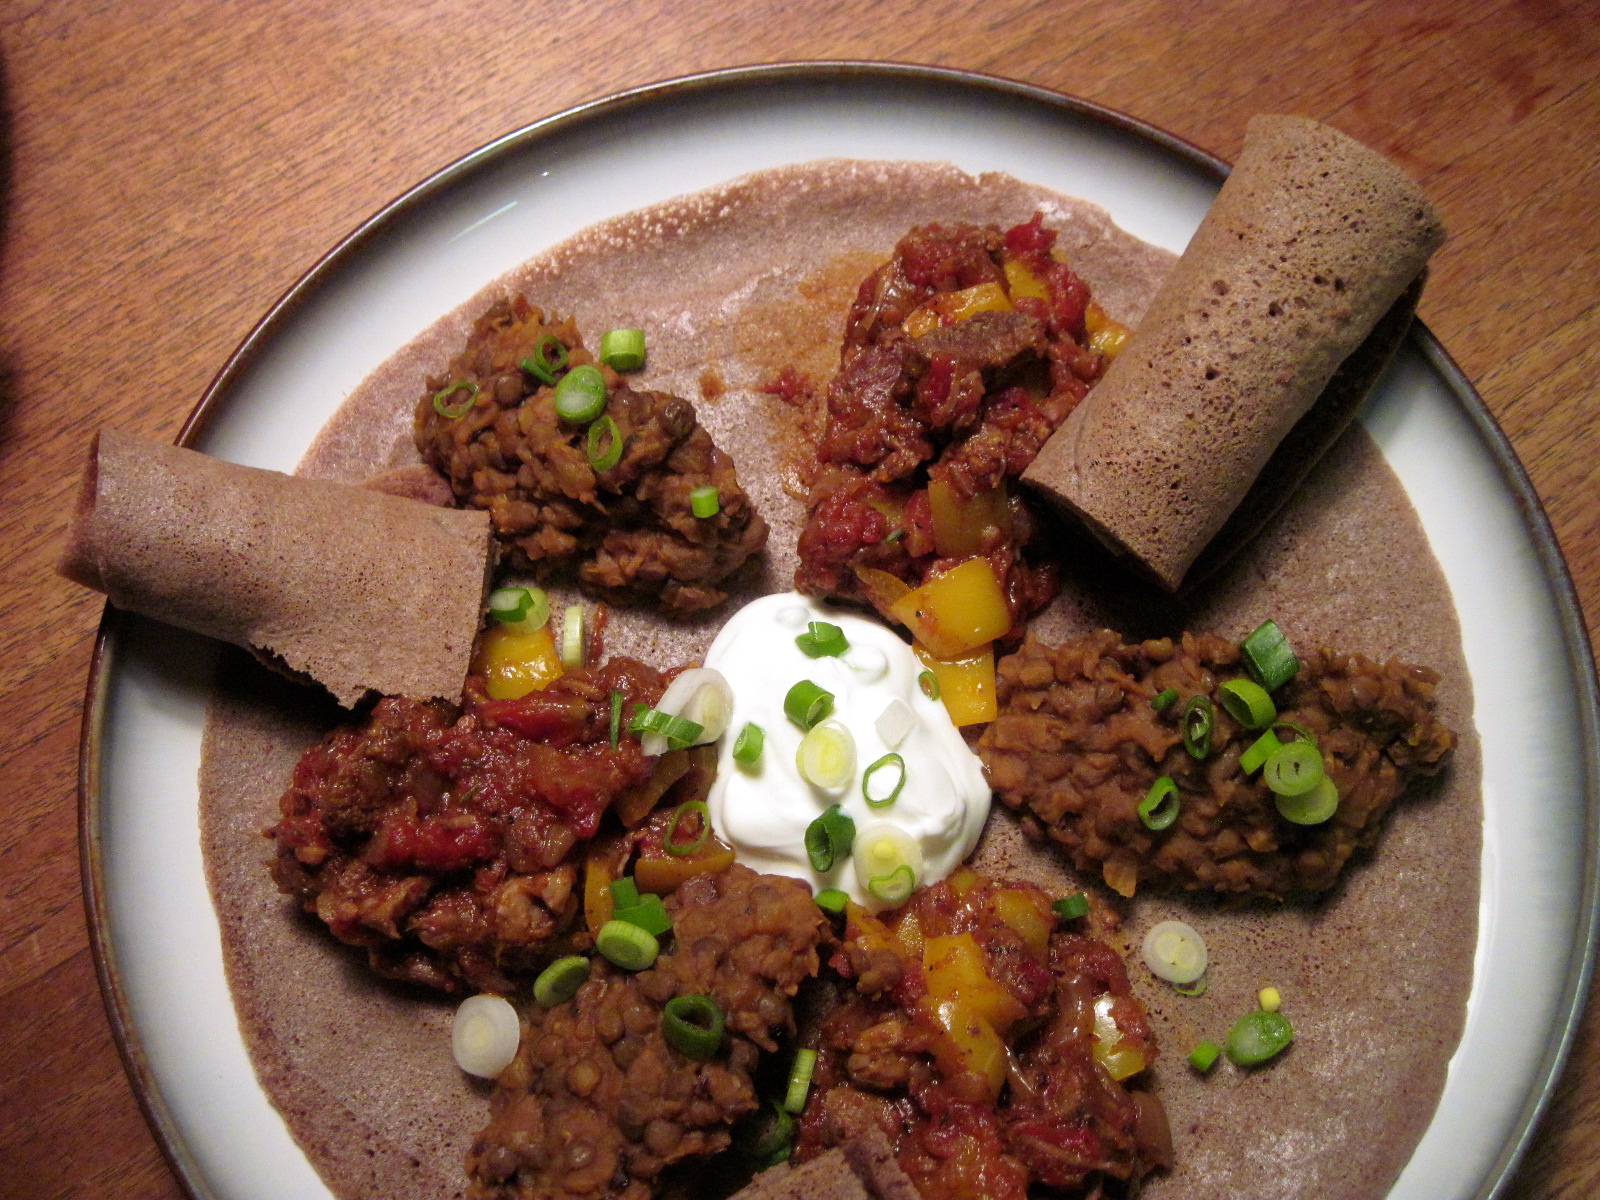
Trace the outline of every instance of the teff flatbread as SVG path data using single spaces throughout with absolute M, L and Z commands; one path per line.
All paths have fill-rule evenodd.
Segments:
M 1448 591 L 1396 479 L 1359 429 L 1313 474 L 1307 488 L 1227 570 L 1181 603 L 1128 579 L 1091 542 L 1062 533 L 1068 588 L 1038 624 L 1047 637 L 1111 625 L 1134 637 L 1201 627 L 1237 637 L 1270 614 L 1296 640 L 1427 662 L 1443 673 L 1445 715 L 1464 736 L 1453 769 L 1424 797 L 1403 803 L 1373 858 L 1359 865 L 1334 897 L 1316 906 L 1223 913 L 1205 901 L 1148 897 L 1120 906 L 1135 937 L 1157 917 L 1184 912 L 1213 941 L 1213 989 L 1200 1001 L 1186 1001 L 1133 968 L 1165 1048 L 1156 1075 L 1172 1116 L 1179 1166 L 1147 1187 L 1151 1197 L 1381 1197 L 1425 1127 L 1463 1020 L 1475 935 L 1480 809 L 1467 677 Z M 804 503 L 784 487 L 786 434 L 794 414 L 758 387 L 790 363 L 820 382 L 834 369 L 843 314 L 861 279 L 912 225 L 931 220 L 1018 223 L 1038 209 L 1111 315 L 1135 325 L 1173 257 L 1120 232 L 1099 209 L 1001 175 L 973 177 L 941 165 L 825 162 L 772 170 L 598 226 L 513 272 L 414 341 L 371 377 L 324 431 L 302 470 L 348 480 L 411 463 L 410 414 L 426 374 L 442 368 L 491 299 L 519 289 L 543 307 L 573 313 L 589 338 L 617 325 L 645 328 L 652 353 L 642 384 L 691 397 L 774 531 L 758 590 L 787 589 Z M 338 1194 L 432 1199 L 464 1192 L 465 1145 L 486 1119 L 486 1098 L 453 1067 L 447 1044 L 448 1008 L 383 986 L 276 891 L 266 872 L 265 828 L 297 754 L 330 714 L 308 712 L 302 698 L 277 685 L 256 693 L 234 686 L 214 706 L 203 767 L 204 840 L 213 891 L 224 928 L 230 981 L 259 1074 L 302 1145 Z M 1266 982 L 1282 989 L 1299 1041 L 1278 1065 L 1247 1076 L 1226 1067 L 1204 1082 L 1191 1077 L 1182 1059 L 1199 1036 L 1220 1037 Z M 607 630 L 608 649 L 665 665 L 699 658 L 718 626 L 718 613 L 692 624 L 620 609 Z M 1064 886 L 1069 877 L 1050 852 L 1022 842 L 1012 818 L 997 810 L 978 862 Z M 1356 1036 L 1375 1025 L 1386 1030 L 1381 1047 Z

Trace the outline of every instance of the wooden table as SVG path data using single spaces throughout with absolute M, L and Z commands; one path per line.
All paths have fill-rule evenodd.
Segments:
M 5 1197 L 171 1198 L 181 1195 L 136 1107 L 101 1009 L 80 900 L 74 789 L 81 696 L 101 603 L 52 574 L 87 441 L 102 424 L 170 440 L 224 358 L 275 298 L 343 234 L 393 196 L 469 149 L 527 121 L 620 88 L 723 65 L 809 58 L 867 58 L 926 62 L 1005 75 L 1118 107 L 1231 159 L 1251 113 L 1288 110 L 1331 121 L 1406 165 L 1444 209 L 1453 237 L 1438 255 L 1421 313 L 1482 392 L 1533 477 L 1574 576 L 1592 640 L 1600 629 L 1600 350 L 1600 218 L 1599 3 L 1481 1 L 1475 4 L 1102 0 L 1050 5 L 1036 0 L 729 1 L 432 2 L 125 0 L 118 4 L 10 1 L 0 11 L 4 108 L 0 112 L 0 198 L 5 199 L 0 283 L 0 544 L 4 707 L 19 723 L 4 769 L 6 815 L 0 845 L 0 1189 Z M 1577 1198 L 1600 1193 L 1600 1010 L 1592 1006 L 1563 1085 L 1511 1195 Z

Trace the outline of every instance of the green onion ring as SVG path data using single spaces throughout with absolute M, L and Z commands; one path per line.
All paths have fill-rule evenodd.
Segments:
M 940 699 L 940 684 L 937 675 L 930 669 L 926 669 L 919 674 L 918 679 L 919 686 L 924 695 L 930 699 L 936 701 Z
M 797 1050 L 788 1080 L 782 1107 L 790 1113 L 797 1115 L 803 1111 L 809 1090 L 817 1057 L 817 1050 L 801 1048 Z
M 1188 1058 L 1189 1065 L 1201 1073 L 1209 1072 L 1215 1064 L 1221 1053 L 1221 1048 L 1217 1043 L 1210 1041 L 1203 1041 L 1193 1048 Z
M 1181 811 L 1178 787 L 1170 775 L 1162 775 L 1154 782 L 1143 801 L 1136 808 L 1141 821 L 1147 828 L 1158 832 L 1167 829 L 1176 821 Z
M 775 1117 L 773 1125 L 763 1133 L 751 1148 L 750 1153 L 758 1170 L 765 1170 L 788 1160 L 793 1152 L 795 1122 L 793 1116 L 775 1102 L 771 1102 Z
M 704 1060 L 711 1058 L 717 1051 L 723 1039 L 725 1020 L 721 1008 L 710 998 L 704 995 L 692 994 L 677 996 L 668 1001 L 662 1012 L 661 1029 L 664 1038 L 670 1046 L 693 1059 Z
M 639 897 L 639 901 L 631 906 L 613 908 L 612 919 L 640 928 L 657 939 L 672 929 L 672 919 L 659 895 L 646 894 Z
M 739 733 L 733 745 L 732 754 L 735 761 L 744 766 L 751 766 L 760 760 L 764 745 L 764 731 L 762 727 L 752 722 L 747 722 Z
M 1240 644 L 1247 671 L 1255 681 L 1269 692 L 1275 691 L 1295 676 L 1300 664 L 1289 645 L 1286 637 L 1273 620 L 1264 622 Z
M 804 835 L 804 843 L 812 868 L 820 873 L 831 871 L 837 862 L 850 855 L 855 839 L 855 824 L 853 819 L 843 812 L 841 806 L 836 803 L 809 824 Z
M 1245 750 L 1241 753 L 1239 764 L 1242 771 L 1248 775 L 1257 772 L 1272 754 L 1283 745 L 1270 728 L 1264 732 Z
M 616 329 L 606 332 L 601 338 L 599 356 L 601 362 L 617 371 L 627 371 L 636 370 L 644 365 L 646 354 L 645 333 L 640 329 Z
M 597 473 L 609 470 L 620 462 L 623 452 L 623 440 L 613 417 L 606 413 L 588 426 L 585 441 L 585 452 L 588 463 Z
M 630 732 L 657 733 L 666 739 L 672 749 L 682 749 L 694 745 L 705 732 L 704 726 L 687 718 L 663 712 L 640 704 L 629 725 Z
M 599 368 L 591 364 L 584 364 L 571 369 L 554 388 L 554 409 L 561 419 L 576 425 L 592 421 L 605 411 L 607 403 L 607 392 L 605 380 Z
M 439 415 L 448 419 L 457 419 L 467 414 L 473 407 L 480 392 L 479 384 L 465 380 L 453 382 L 435 393 L 432 406 Z M 466 399 L 455 406 L 449 406 L 446 402 L 453 393 L 466 388 L 469 394 Z
M 619 746 L 624 699 L 623 692 L 614 689 L 611 694 L 611 704 L 609 734 L 611 747 L 615 749 Z
M 1209 754 L 1214 722 L 1214 706 L 1208 696 L 1196 695 L 1190 699 L 1184 710 L 1181 720 L 1185 750 L 1195 759 L 1202 760 Z
M 688 857 L 700 849 L 709 838 L 711 831 L 711 824 L 707 802 L 700 800 L 691 800 L 679 805 L 669 820 L 664 839 L 664 847 L 669 854 L 679 857 Z M 674 841 L 674 835 L 681 820 L 688 814 L 698 814 L 701 822 L 699 835 L 687 843 L 678 843 Z
M 1300 825 L 1315 825 L 1324 823 L 1332 817 L 1337 810 L 1340 799 L 1338 789 L 1331 778 L 1324 774 L 1317 784 L 1307 792 L 1298 796 L 1275 794 L 1274 799 L 1279 813 L 1287 820 Z
M 832 713 L 834 706 L 834 695 L 811 681 L 803 679 L 792 686 L 785 695 L 784 710 L 789 719 L 803 730 L 809 730 Z
M 1292 1025 L 1282 1013 L 1257 1010 L 1241 1018 L 1230 1031 L 1226 1040 L 1226 1052 L 1229 1060 L 1238 1066 L 1255 1066 L 1268 1061 L 1287 1047 L 1293 1040 Z
M 814 621 L 809 623 L 807 632 L 799 635 L 795 639 L 797 647 L 808 657 L 813 658 L 841 656 L 849 649 L 849 643 L 841 627 L 828 622 Z
M 1307 727 L 1291 720 L 1281 719 L 1274 721 L 1270 729 L 1275 734 L 1278 729 L 1288 729 L 1294 731 L 1303 740 L 1308 742 L 1313 746 L 1319 745 L 1316 735 Z
M 916 876 L 912 867 L 908 864 L 902 864 L 894 870 L 884 875 L 874 877 L 868 881 L 868 891 L 875 897 L 891 905 L 897 905 L 904 902 L 915 888 Z
M 1283 745 L 1268 758 L 1262 767 L 1262 779 L 1270 790 L 1280 796 L 1299 797 L 1313 790 L 1325 774 L 1322 756 L 1315 746 L 1302 740 Z
M 534 981 L 534 999 L 542 1007 L 551 1008 L 570 999 L 590 975 L 590 963 L 585 957 L 575 955 L 558 959 L 545 968 Z
M 849 894 L 838 888 L 825 888 L 818 892 L 814 898 L 817 905 L 824 911 L 835 914 L 843 912 L 850 899 Z
M 1268 692 L 1259 685 L 1249 679 L 1235 679 L 1224 682 L 1219 688 L 1219 698 L 1223 707 L 1234 720 L 1244 728 L 1252 731 L 1267 727 L 1277 716 L 1276 708 Z
M 1180 698 L 1177 688 L 1167 688 L 1153 697 L 1150 702 L 1152 709 L 1158 712 L 1164 711 Z
M 699 519 L 706 519 L 716 516 L 720 510 L 720 493 L 714 485 L 705 485 L 690 490 L 689 498 L 692 515 Z
M 1191 998 L 1197 998 L 1204 995 L 1208 987 L 1208 978 L 1207 974 L 1202 974 L 1199 978 L 1188 984 L 1172 984 L 1173 988 L 1178 994 Z
M 867 767 L 862 778 L 862 793 L 869 807 L 874 809 L 885 808 L 894 804 L 905 784 L 907 775 L 905 761 L 901 755 L 893 751 L 882 756 Z M 892 788 L 887 794 L 877 798 L 873 796 L 870 786 L 870 782 L 874 774 L 880 769 L 898 768 L 898 776 Z
M 621 969 L 639 972 L 653 964 L 659 953 L 659 942 L 655 936 L 639 926 L 626 921 L 612 919 L 602 926 L 596 937 L 596 949 L 609 961 Z
M 1086 893 L 1078 892 L 1055 901 L 1052 905 L 1052 909 L 1056 915 L 1064 919 L 1076 919 L 1088 915 L 1090 907 Z
M 533 356 L 520 360 L 519 367 L 537 378 L 546 385 L 555 386 L 558 381 L 557 374 L 565 369 L 569 360 L 568 348 L 561 340 L 553 335 L 548 335 L 536 346 Z

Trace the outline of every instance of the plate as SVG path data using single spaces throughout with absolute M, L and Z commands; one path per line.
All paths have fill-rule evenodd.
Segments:
M 252 465 L 291 471 L 336 405 L 395 349 L 510 267 L 598 220 L 763 168 L 827 156 L 948 161 L 973 172 L 998 170 L 1100 203 L 1125 230 L 1179 252 L 1215 196 L 1225 165 L 1178 139 L 1109 110 L 1009 81 L 930 68 L 835 63 L 737 69 L 655 85 L 582 106 L 514 132 L 465 157 L 389 205 L 338 245 L 277 303 L 227 363 L 186 425 L 181 440 L 207 453 Z M 1443 569 L 1459 612 L 1483 745 L 1485 822 L 1478 948 L 1467 1022 L 1436 1116 L 1390 1195 L 1395 1200 L 1489 1197 L 1509 1178 L 1549 1095 L 1579 1016 L 1591 966 L 1600 785 L 1600 706 L 1581 614 L 1550 529 L 1524 472 L 1481 401 L 1434 337 L 1419 326 L 1361 416 L 1406 487 Z M 328 1196 L 253 1076 L 224 980 L 219 930 L 206 892 L 198 833 L 196 768 L 216 648 L 203 639 L 107 609 L 89 685 L 80 773 L 83 871 L 98 971 L 115 1032 L 143 1106 L 178 1175 L 194 1196 L 246 1200 Z

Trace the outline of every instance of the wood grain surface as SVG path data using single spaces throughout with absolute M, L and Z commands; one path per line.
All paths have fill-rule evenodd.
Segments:
M 1395 158 L 1418 177 L 1445 213 L 1452 237 L 1437 256 L 1421 314 L 1480 390 L 1529 471 L 1568 560 L 1592 641 L 1600 630 L 1600 311 L 1595 280 L 1600 271 L 1600 80 L 1600 4 L 1534 0 L 1428 3 L 1249 2 L 879 0 L 875 3 L 653 0 L 554 3 L 289 0 L 5 0 L 0 15 L 0 662 L 5 710 L 18 726 L 4 749 L 0 882 L 0 1196 L 170 1199 L 183 1194 L 139 1113 L 107 1026 L 88 946 L 78 870 L 75 781 L 82 694 L 101 603 L 53 574 L 72 494 L 92 431 L 107 424 L 170 441 L 226 356 L 279 295 L 347 231 L 410 185 L 496 135 L 591 97 L 685 73 L 747 63 L 828 57 L 925 62 L 998 74 L 1110 104 L 1231 159 L 1251 113 L 1287 110 L 1329 121 Z M 1562 1086 L 1508 1195 L 1524 1200 L 1600 1195 L 1600 1017 L 1591 1005 Z

